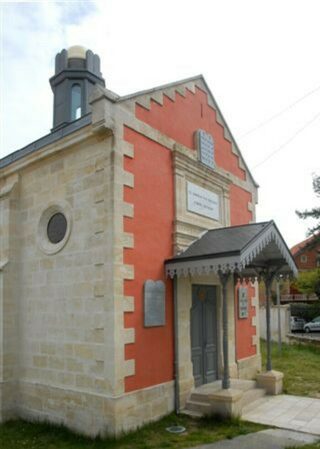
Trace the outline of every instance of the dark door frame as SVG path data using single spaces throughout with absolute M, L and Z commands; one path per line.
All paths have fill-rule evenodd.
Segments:
M 218 351 L 219 347 L 218 330 L 218 289 L 216 285 L 200 284 L 192 284 L 191 292 L 192 298 L 190 313 L 190 329 L 191 355 L 193 370 L 193 374 L 196 387 L 217 380 L 219 375 L 218 368 Z M 210 321 L 212 317 L 212 326 L 210 326 Z M 198 295 L 197 299 L 194 295 Z

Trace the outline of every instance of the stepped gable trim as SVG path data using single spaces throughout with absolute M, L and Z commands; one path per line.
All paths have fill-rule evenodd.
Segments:
M 259 187 L 245 161 L 238 145 L 209 87 L 203 75 L 199 75 L 145 90 L 121 97 L 117 101 L 118 103 L 131 101 L 132 100 L 138 103 L 146 109 L 150 109 L 150 101 L 152 100 L 162 105 L 163 101 L 163 94 L 174 100 L 175 91 L 176 92 L 185 97 L 185 90 L 187 89 L 195 93 L 195 87 L 205 91 L 208 95 L 208 103 L 217 113 L 217 122 L 224 128 L 224 135 L 227 140 L 231 142 L 233 153 L 239 157 L 239 166 L 247 172 L 254 186 L 257 188 Z
M 208 95 L 208 103 L 217 113 L 217 122 L 224 128 L 224 135 L 227 140 L 231 142 L 233 153 L 239 157 L 239 166 L 247 172 L 251 181 L 257 189 L 259 186 L 253 177 L 232 134 L 228 125 L 203 75 L 199 75 L 188 78 L 131 94 L 121 97 L 109 90 L 100 86 L 96 88 L 91 97 L 91 103 L 93 104 L 101 98 L 105 98 L 114 104 L 129 102 L 134 101 L 149 109 L 151 99 L 159 104 L 163 104 L 163 94 L 174 100 L 176 92 L 185 97 L 185 90 L 187 89 L 194 93 L 196 87 L 205 91 Z M 45 146 L 54 142 L 92 123 L 92 115 L 90 113 L 60 129 L 40 138 L 24 147 L 6 156 L 0 160 L 0 169 L 7 166 L 31 153 L 36 152 Z

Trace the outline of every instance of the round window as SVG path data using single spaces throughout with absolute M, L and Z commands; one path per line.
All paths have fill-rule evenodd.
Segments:
M 70 206 L 67 202 L 63 201 L 58 204 L 54 203 L 48 206 L 46 210 L 42 212 L 39 221 L 37 239 L 39 246 L 44 253 L 49 254 L 54 254 L 60 251 L 66 244 L 70 236 L 72 224 L 72 210 Z
M 67 221 L 65 217 L 62 213 L 58 212 L 53 215 L 50 219 L 47 226 L 47 232 L 48 238 L 51 243 L 56 244 L 62 241 L 66 234 L 67 228 Z

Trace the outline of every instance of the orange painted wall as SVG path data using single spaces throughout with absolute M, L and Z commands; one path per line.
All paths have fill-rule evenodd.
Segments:
M 172 237 L 174 212 L 173 179 L 171 161 L 171 152 L 167 149 L 130 129 L 125 127 L 123 138 L 134 145 L 134 159 L 124 158 L 124 168 L 134 174 L 134 189 L 125 187 L 124 194 L 124 201 L 134 204 L 134 218 L 124 218 L 124 231 L 134 233 L 134 249 L 124 249 L 124 264 L 134 264 L 135 281 L 124 280 L 124 294 L 135 297 L 135 312 L 125 314 L 125 327 L 135 327 L 135 343 L 125 346 L 125 359 L 135 359 L 135 375 L 125 378 L 125 388 L 126 392 L 173 380 L 173 314 L 172 281 L 165 278 L 164 271 L 164 260 L 172 256 Z M 166 325 L 161 327 L 145 328 L 143 324 L 143 288 L 144 282 L 149 279 L 156 280 L 162 280 L 166 282 Z
M 252 317 L 255 316 L 255 308 L 251 306 L 251 300 L 255 293 L 254 289 L 249 282 L 247 285 L 244 281 L 242 284 L 238 283 L 235 288 L 235 310 L 236 340 L 236 359 L 239 360 L 256 354 L 256 346 L 252 344 L 252 336 L 256 334 L 256 328 L 252 324 Z M 248 318 L 244 318 L 240 319 L 238 311 L 238 290 L 239 286 L 242 286 L 248 288 L 248 301 L 249 305 L 248 309 Z
M 126 392 L 173 380 L 173 310 L 171 281 L 165 280 L 163 261 L 172 256 L 172 237 L 174 213 L 174 194 L 171 151 L 128 128 L 124 128 L 124 139 L 134 145 L 135 155 L 133 159 L 124 157 L 124 168 L 134 174 L 134 189 L 124 187 L 124 200 L 134 204 L 134 219 L 124 218 L 124 231 L 134 233 L 135 244 L 134 249 L 124 249 L 124 263 L 134 265 L 135 277 L 134 281 L 124 281 L 124 294 L 135 298 L 135 312 L 125 314 L 125 327 L 135 327 L 135 343 L 125 346 L 125 359 L 135 359 L 136 374 L 125 379 Z M 216 164 L 242 180 L 246 180 L 246 173 L 239 165 L 239 159 L 232 151 L 231 143 L 224 136 L 224 129 L 216 120 L 216 111 L 207 104 L 207 94 L 197 87 L 195 93 L 187 90 L 185 97 L 177 93 L 174 101 L 164 95 L 163 106 L 151 100 L 150 110 L 136 104 L 136 113 L 137 118 L 191 149 L 195 150 L 194 133 L 200 127 L 214 136 Z M 163 279 L 167 284 L 166 307 L 166 327 L 143 328 L 143 285 L 146 279 Z M 230 191 L 231 225 L 244 224 L 252 221 L 252 214 L 248 209 L 248 201 L 252 202 L 251 193 L 231 184 Z M 236 321 L 236 332 L 240 334 L 237 349 L 237 357 L 242 358 L 255 354 L 255 348 L 251 343 L 252 336 L 255 331 L 248 320 Z
M 216 120 L 216 112 L 207 102 L 207 94 L 197 87 L 195 93 L 191 92 L 187 88 L 185 97 L 177 93 L 174 101 L 164 95 L 163 106 L 151 100 L 151 108 L 148 110 L 139 105 L 136 105 L 136 114 L 137 118 L 145 122 L 170 137 L 189 148 L 194 150 L 194 131 L 200 128 L 208 132 L 214 136 L 216 156 L 215 156 L 217 165 L 232 173 L 241 179 L 246 179 L 245 171 L 239 167 L 239 158 L 232 151 L 231 142 L 225 139 L 223 128 Z
M 234 184 L 231 184 L 230 189 L 230 216 L 231 226 L 247 224 L 252 220 L 252 212 L 248 210 L 248 202 L 252 202 L 252 197 L 251 193 Z

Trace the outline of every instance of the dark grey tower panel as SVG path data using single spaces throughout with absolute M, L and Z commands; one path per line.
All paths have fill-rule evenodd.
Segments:
M 100 71 L 100 61 L 99 56 L 95 54 L 90 50 L 84 51 L 82 56 L 69 54 L 65 49 L 56 55 L 55 62 L 55 75 L 50 79 L 50 83 L 54 96 L 53 126 L 52 131 L 62 128 L 71 122 L 90 112 L 89 98 L 94 85 L 99 84 L 104 87 L 105 82 Z M 77 101 L 74 100 L 73 95 L 77 95 Z M 74 109 L 76 104 L 78 104 L 76 112 Z M 80 91 L 80 105 L 78 103 Z

